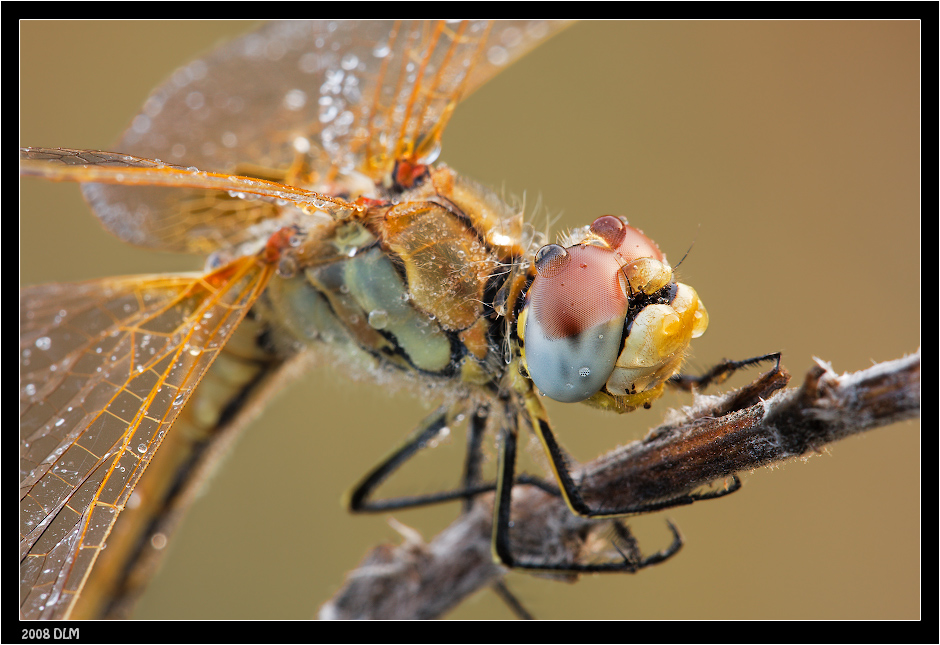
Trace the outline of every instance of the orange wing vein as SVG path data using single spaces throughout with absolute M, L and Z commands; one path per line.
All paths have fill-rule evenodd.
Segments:
M 21 291 L 20 474 L 20 552 L 21 616 L 25 618 L 67 618 L 113 525 L 165 435 L 208 367 L 267 283 L 274 269 L 252 257 L 243 257 L 205 276 L 134 277 L 102 280 L 72 285 L 58 284 L 28 287 Z
M 141 113 L 112 149 L 144 159 L 160 159 L 165 166 L 194 167 L 207 172 L 263 178 L 329 195 L 347 194 L 382 181 L 398 158 L 429 164 L 436 156 L 444 127 L 457 102 L 565 25 L 543 21 L 395 22 L 389 21 L 309 21 L 272 23 L 224 45 L 179 70 L 149 97 Z M 272 204 L 228 199 L 225 193 L 207 191 L 202 187 L 174 190 L 152 185 L 147 187 L 86 183 L 82 190 L 104 225 L 120 238 L 139 245 L 167 250 L 206 253 L 243 241 L 244 231 L 250 224 L 277 216 Z

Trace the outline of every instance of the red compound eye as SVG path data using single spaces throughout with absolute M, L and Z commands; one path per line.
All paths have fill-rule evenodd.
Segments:
M 537 323 L 549 339 L 574 338 L 596 325 L 606 323 L 613 319 L 623 319 L 629 303 L 619 281 L 620 267 L 613 252 L 598 246 L 578 245 L 565 249 L 557 245 L 548 245 L 539 252 L 549 249 L 549 254 L 536 263 L 538 274 L 529 290 L 528 299 L 533 321 Z
M 539 250 L 536 260 L 537 275 L 527 294 L 527 309 L 524 333 L 526 360 L 530 375 L 538 388 L 547 395 L 559 401 L 572 402 L 587 399 L 602 388 L 613 370 L 619 351 L 629 300 L 620 285 L 621 267 L 613 250 L 599 246 L 579 244 L 566 249 L 558 245 L 548 245 Z
M 624 236 L 617 248 L 624 262 L 628 263 L 640 258 L 649 257 L 660 261 L 664 261 L 665 257 L 659 248 L 657 244 L 638 229 L 629 225 L 624 225 Z
M 591 232 L 603 240 L 609 248 L 616 250 L 622 258 L 624 263 L 629 263 L 639 258 L 648 257 L 661 261 L 665 258 L 657 244 L 638 229 L 628 224 L 621 218 L 610 215 L 605 215 L 594 220 L 590 227 Z

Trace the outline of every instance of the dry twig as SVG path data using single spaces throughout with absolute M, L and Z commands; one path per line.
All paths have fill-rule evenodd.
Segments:
M 913 355 L 875 365 L 856 373 L 839 375 L 820 360 L 807 374 L 803 387 L 784 389 L 790 377 L 785 371 L 771 371 L 749 385 L 721 396 L 698 396 L 693 406 L 675 413 L 672 420 L 650 432 L 646 438 L 621 447 L 577 469 L 573 473 L 589 503 L 620 507 L 648 505 L 683 496 L 709 483 L 761 467 L 819 451 L 824 445 L 864 431 L 919 416 L 920 406 L 920 351 Z M 320 618 L 438 618 L 480 588 L 498 583 L 507 570 L 492 561 L 491 546 L 493 493 L 478 497 L 473 507 L 428 543 L 404 529 L 405 541 L 399 546 L 381 545 L 370 552 L 336 595 L 320 609 Z M 591 556 L 599 536 L 609 533 L 611 520 L 594 521 L 574 516 L 561 499 L 533 486 L 515 485 L 513 492 L 513 548 L 517 553 L 541 559 L 577 561 Z

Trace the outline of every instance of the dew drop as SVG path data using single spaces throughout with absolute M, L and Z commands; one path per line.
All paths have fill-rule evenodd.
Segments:
M 286 255 L 280 258 L 276 271 L 278 276 L 285 279 L 289 279 L 295 276 L 298 270 L 298 265 L 296 259 L 290 255 Z
M 498 66 L 504 65 L 509 60 L 509 55 L 505 48 L 498 46 L 492 46 L 486 51 L 487 60 L 492 64 Z
M 203 107 L 205 103 L 205 97 L 201 92 L 195 91 L 191 91 L 185 98 L 185 102 L 187 107 L 192 110 L 197 110 Z
M 51 339 L 45 336 L 44 337 L 38 338 L 35 342 L 35 346 L 39 349 L 44 351 L 50 349 L 51 345 Z
M 565 248 L 555 244 L 548 244 L 539 249 L 535 257 L 535 263 L 536 269 L 539 275 L 545 278 L 552 278 L 558 275 L 567 265 L 570 261 L 570 256 Z
M 296 136 L 292 142 L 294 149 L 299 153 L 304 154 L 310 151 L 311 144 L 308 138 L 304 136 Z
M 284 107 L 292 111 L 296 111 L 301 109 L 307 104 L 307 94 L 302 90 L 294 88 L 288 91 L 285 95 L 283 101 Z
M 377 58 L 383 58 L 387 56 L 390 52 L 390 48 L 387 43 L 383 42 L 375 46 L 372 52 L 373 56 Z
M 370 312 L 368 316 L 368 322 L 371 327 L 375 329 L 384 329 L 388 323 L 388 314 L 385 310 L 377 309 Z
M 134 132 L 142 134 L 146 133 L 150 129 L 151 123 L 150 118 L 143 114 L 139 114 L 133 121 L 131 127 Z

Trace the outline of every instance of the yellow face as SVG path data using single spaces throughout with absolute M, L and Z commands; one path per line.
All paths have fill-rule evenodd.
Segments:
M 537 274 L 528 292 L 526 307 L 517 324 L 527 371 L 540 392 L 561 402 L 586 401 L 593 405 L 625 412 L 647 404 L 659 396 L 666 381 L 678 371 L 691 340 L 705 333 L 709 317 L 695 290 L 674 280 L 671 267 L 653 240 L 618 217 L 604 216 L 569 236 L 567 248 L 553 243 L 542 248 L 535 259 Z

